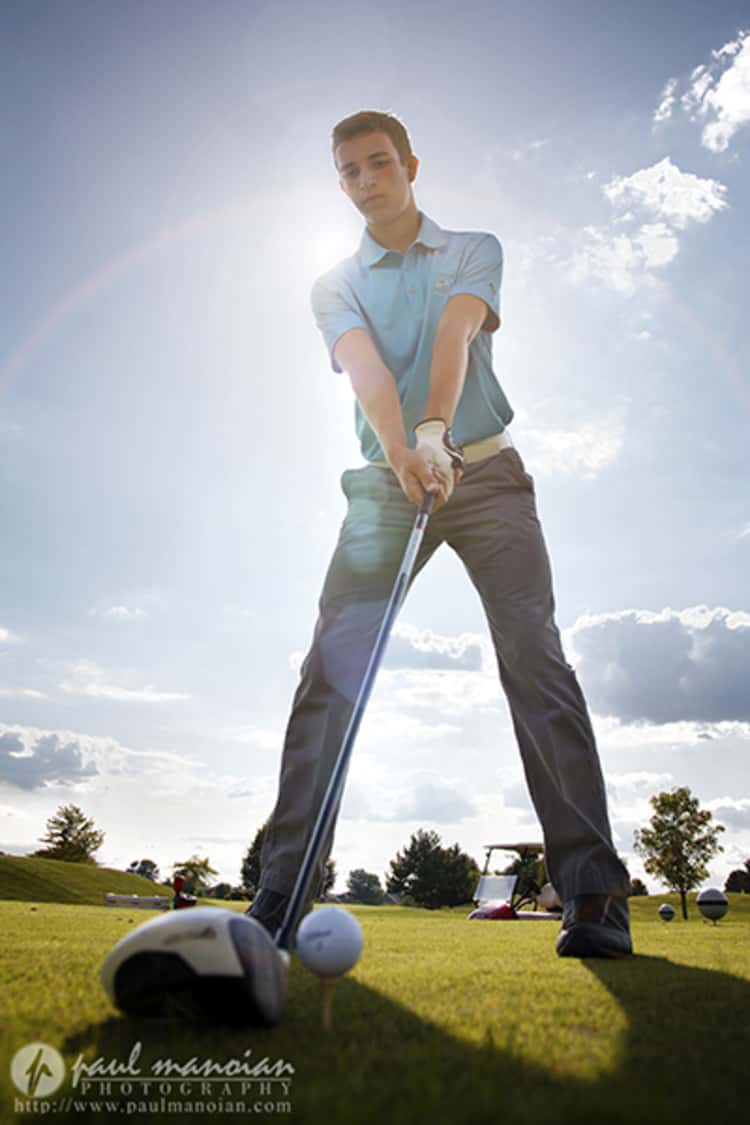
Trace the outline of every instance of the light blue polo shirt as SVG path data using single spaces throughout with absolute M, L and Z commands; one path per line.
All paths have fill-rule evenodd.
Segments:
M 334 371 L 341 372 L 333 356 L 334 346 L 344 333 L 355 327 L 364 327 L 374 340 L 382 360 L 396 380 L 409 446 L 417 444 L 412 428 L 425 417 L 433 343 L 438 322 L 448 299 L 455 294 L 474 294 L 486 302 L 489 313 L 470 346 L 465 384 L 453 420 L 454 439 L 463 445 L 502 431 L 513 419 L 513 411 L 492 369 L 491 339 L 499 324 L 503 256 L 501 244 L 494 235 L 478 231 L 462 232 L 443 230 L 420 210 L 420 234 L 405 253 L 382 247 L 365 228 L 358 251 L 318 278 L 310 291 L 313 314 L 326 344 Z M 379 441 L 356 400 L 354 416 L 364 458 L 369 461 L 386 459 Z

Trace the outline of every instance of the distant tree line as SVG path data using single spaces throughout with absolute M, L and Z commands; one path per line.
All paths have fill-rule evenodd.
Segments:
M 357 867 L 349 872 L 345 894 L 337 897 L 349 902 L 371 905 L 393 902 L 433 909 L 470 904 L 481 872 L 476 862 L 455 843 L 447 848 L 436 831 L 419 829 L 391 861 L 383 885 L 378 874 Z M 708 863 L 723 849 L 717 840 L 724 827 L 713 823 L 713 817 L 684 786 L 653 796 L 650 801 L 654 812 L 648 825 L 634 832 L 634 849 L 644 858 L 644 869 L 681 896 L 683 916 L 687 917 L 687 894 L 708 878 Z M 267 830 L 267 821 L 258 828 L 242 860 L 239 885 L 213 879 L 219 874 L 207 858 L 196 854 L 173 864 L 169 882 L 181 874 L 187 893 L 227 900 L 251 900 L 259 890 L 262 852 Z M 37 857 L 92 864 L 106 836 L 77 805 L 62 805 L 48 821 Z M 544 882 L 544 861 L 539 856 L 515 860 L 504 872 L 522 878 Z M 742 866 L 731 871 L 725 882 L 725 892 L 750 894 L 750 858 Z M 148 857 L 132 861 L 126 871 L 161 883 L 159 865 Z M 328 858 L 316 898 L 329 898 L 336 879 L 335 860 Z M 635 897 L 650 893 L 641 879 L 632 878 L 629 893 Z

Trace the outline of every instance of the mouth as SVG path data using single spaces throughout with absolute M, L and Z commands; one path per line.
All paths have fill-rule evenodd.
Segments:
M 379 194 L 369 197 L 363 201 L 363 206 L 371 203 L 375 201 L 383 198 L 383 194 Z

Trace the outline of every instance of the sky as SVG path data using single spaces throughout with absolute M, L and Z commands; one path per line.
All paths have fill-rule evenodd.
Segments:
M 0 9 L 0 139 L 4 154 L 0 274 L 0 851 L 30 853 L 59 805 L 77 803 L 106 835 L 96 859 L 119 869 L 140 858 L 155 859 L 164 874 L 192 854 L 208 857 L 222 879 L 238 882 L 242 856 L 274 805 L 283 736 L 326 569 L 346 510 L 339 476 L 360 463 L 350 381 L 332 371 L 308 303 L 312 281 L 358 247 L 363 221 L 339 188 L 329 146 L 334 122 L 365 107 L 394 112 L 406 123 L 419 164 L 416 205 L 445 229 L 492 231 L 504 246 L 502 328 L 493 338 L 494 370 L 516 413 L 510 433 L 535 481 L 538 509 L 552 563 L 558 627 L 589 704 L 607 785 L 614 840 L 632 875 L 660 890 L 633 850 L 633 831 L 649 821 L 652 795 L 685 784 L 726 828 L 706 885 L 718 885 L 750 855 L 750 467 L 746 265 L 750 215 L 750 10 L 746 0 L 476 2 L 470 10 L 438 0 L 420 2 L 196 0 L 7 0 Z M 355 747 L 333 851 L 341 891 L 353 867 L 384 874 L 417 828 L 433 829 L 481 862 L 486 841 L 539 838 L 479 599 L 457 558 L 444 545 L 418 579 L 403 608 Z

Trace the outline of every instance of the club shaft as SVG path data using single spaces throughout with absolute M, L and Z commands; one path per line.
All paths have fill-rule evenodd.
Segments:
M 426 494 L 421 506 L 408 542 L 350 718 L 295 884 L 282 925 L 275 936 L 277 946 L 288 951 L 301 912 L 306 902 L 310 884 L 321 852 L 337 813 L 344 787 L 350 758 L 358 730 L 369 699 L 392 627 L 406 593 L 434 500 L 433 494 Z

